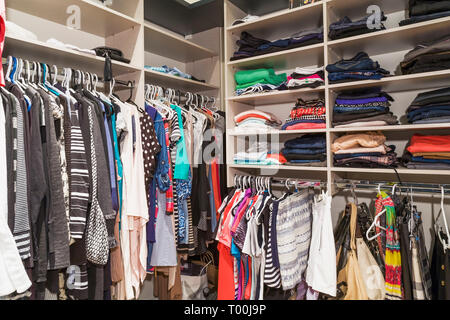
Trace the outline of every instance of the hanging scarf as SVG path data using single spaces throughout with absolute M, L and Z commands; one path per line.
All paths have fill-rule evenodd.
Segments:
M 395 206 L 393 200 L 383 191 L 378 195 L 379 199 L 381 196 L 383 206 L 386 210 L 386 240 L 385 263 L 386 274 L 385 277 L 385 281 L 386 299 L 391 300 L 400 300 L 403 298 L 401 278 L 401 258 L 399 236 L 398 229 L 396 223 L 396 219 Z

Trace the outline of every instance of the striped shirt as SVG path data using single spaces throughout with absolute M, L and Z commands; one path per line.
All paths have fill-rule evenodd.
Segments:
M 283 290 L 293 289 L 296 285 L 302 281 L 307 266 L 312 230 L 312 197 L 309 188 L 300 192 L 290 196 L 280 202 L 278 212 L 276 224 L 278 255 L 280 266 L 281 279 Z
M 88 209 L 89 195 L 89 173 L 86 156 L 86 151 L 82 134 L 77 110 L 72 110 L 71 114 L 70 147 L 70 234 L 73 239 L 81 239 L 84 234 L 86 222 L 86 217 Z

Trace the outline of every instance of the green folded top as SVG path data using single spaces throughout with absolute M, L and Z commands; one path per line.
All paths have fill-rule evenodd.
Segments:
M 278 86 L 279 85 L 287 80 L 287 74 L 285 73 L 280 74 L 276 75 L 273 69 L 256 69 L 254 70 L 247 70 L 239 71 L 235 73 L 235 78 L 237 85 L 236 89 L 242 89 L 248 87 L 252 85 L 261 83 L 262 84 L 270 84 Z

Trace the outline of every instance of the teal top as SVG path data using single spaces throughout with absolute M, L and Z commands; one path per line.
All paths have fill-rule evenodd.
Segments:
M 185 141 L 184 132 L 180 107 L 171 104 L 171 108 L 175 110 L 177 113 L 178 122 L 180 130 L 180 138 L 177 142 L 177 150 L 176 155 L 174 175 L 173 179 L 188 180 L 189 178 L 190 166 L 187 153 L 187 149 Z

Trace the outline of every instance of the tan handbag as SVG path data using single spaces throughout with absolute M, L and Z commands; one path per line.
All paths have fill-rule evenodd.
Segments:
M 383 275 L 376 261 L 365 242 L 364 242 L 363 238 L 357 238 L 356 242 L 358 263 L 365 286 L 368 297 L 371 300 L 384 300 L 385 296 L 385 287 L 384 289 L 385 280 Z
M 356 248 L 356 231 L 357 209 L 355 204 L 351 204 L 351 215 L 349 228 L 350 230 L 350 249 L 347 254 L 347 261 L 345 266 L 339 272 L 337 278 L 337 287 L 345 294 L 339 299 L 346 300 L 368 300 L 368 296 L 366 290 L 361 274 L 358 262 Z M 339 256 L 341 253 L 341 248 L 338 254 Z
M 211 288 L 212 287 L 217 287 L 218 285 L 218 269 L 215 263 L 213 254 L 208 250 L 208 251 L 201 255 L 200 260 L 201 261 L 195 260 L 191 262 L 202 266 L 206 266 L 206 271 L 208 282 Z

